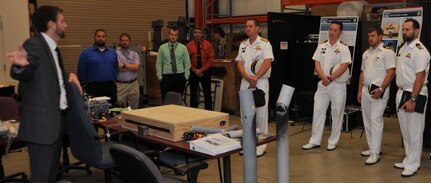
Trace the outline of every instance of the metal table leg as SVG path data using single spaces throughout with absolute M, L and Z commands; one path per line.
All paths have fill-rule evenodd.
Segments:
M 231 183 L 231 160 L 230 155 L 228 156 L 223 157 L 223 168 L 224 174 L 223 172 L 224 176 L 224 183 Z

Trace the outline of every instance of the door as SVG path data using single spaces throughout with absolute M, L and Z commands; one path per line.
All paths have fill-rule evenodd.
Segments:
M 6 65 L 7 61 L 6 56 L 4 52 L 4 46 L 3 33 L 3 29 L 2 16 L 0 13 L 0 71 L 1 69 L 0 76 L 0 84 L 3 83 L 5 83 L 7 80 L 7 67 Z

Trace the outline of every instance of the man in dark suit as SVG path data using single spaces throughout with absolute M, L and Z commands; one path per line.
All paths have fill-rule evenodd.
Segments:
M 19 86 L 19 96 L 21 104 L 20 115 L 20 125 L 18 137 L 28 143 L 28 151 L 30 159 L 31 182 L 55 182 L 59 159 L 65 117 L 68 106 L 66 96 L 66 82 L 73 82 L 81 89 L 79 82 L 75 74 L 66 74 L 64 68 L 61 55 L 56 45 L 60 39 L 65 37 L 65 30 L 67 26 L 60 8 L 52 6 L 43 6 L 38 9 L 34 15 L 34 25 L 39 34 L 25 41 L 24 46 L 19 46 L 17 51 L 6 54 L 13 65 L 11 69 L 11 77 L 20 81 Z

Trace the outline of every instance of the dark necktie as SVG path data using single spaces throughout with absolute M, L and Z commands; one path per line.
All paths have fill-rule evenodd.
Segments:
M 170 55 L 171 59 L 171 63 L 172 71 L 174 74 L 177 72 L 177 67 L 175 53 L 175 48 L 174 44 L 171 44 Z
M 202 63 L 201 52 L 200 43 L 198 40 L 197 45 L 197 69 L 203 68 L 202 67 Z
M 65 75 L 65 71 L 63 62 L 60 50 L 57 46 L 57 48 L 55 50 L 57 53 L 59 65 L 62 73 L 61 73 L 63 77 L 64 84 L 68 83 L 66 81 Z

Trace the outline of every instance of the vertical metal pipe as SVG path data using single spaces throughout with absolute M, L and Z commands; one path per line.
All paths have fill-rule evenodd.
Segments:
M 233 15 L 233 8 L 232 5 L 233 7 L 232 1 L 233 0 L 229 0 L 229 17 L 232 17 Z
M 194 3 L 195 11 L 195 16 L 194 14 L 195 20 L 195 28 L 196 26 L 199 27 L 203 27 L 202 22 L 204 17 L 203 13 L 202 0 L 196 0 L 194 1 L 195 5 Z
M 201 29 L 202 27 L 205 31 L 206 27 L 206 20 L 208 16 L 207 7 L 207 0 L 202 0 L 203 4 L 202 8 L 203 8 L 202 12 L 203 12 L 202 24 Z
M 285 7 L 283 1 L 284 0 L 280 0 L 281 8 L 281 13 L 284 13 L 284 9 Z
M 277 144 L 276 142 L 277 148 L 277 183 L 289 183 L 289 153 L 288 130 L 288 118 L 289 116 L 288 111 L 290 102 L 294 92 L 294 88 L 286 85 L 283 85 L 278 98 L 276 106 L 276 134 Z
M 240 104 L 242 124 L 243 126 L 243 136 L 242 140 L 243 150 L 243 165 L 244 177 L 243 179 L 245 183 L 257 183 L 256 148 L 256 130 L 255 113 L 255 109 L 254 100 L 251 89 L 244 89 L 239 91 Z
M 189 11 L 189 6 L 188 8 L 189 2 L 189 0 L 186 0 L 185 4 L 186 12 L 186 19 L 189 23 L 190 22 Z
M 232 1 L 233 0 L 229 0 L 229 17 L 232 17 L 233 15 L 233 8 L 232 5 L 233 7 Z M 233 33 L 233 24 L 229 24 L 230 31 L 228 32 Z

